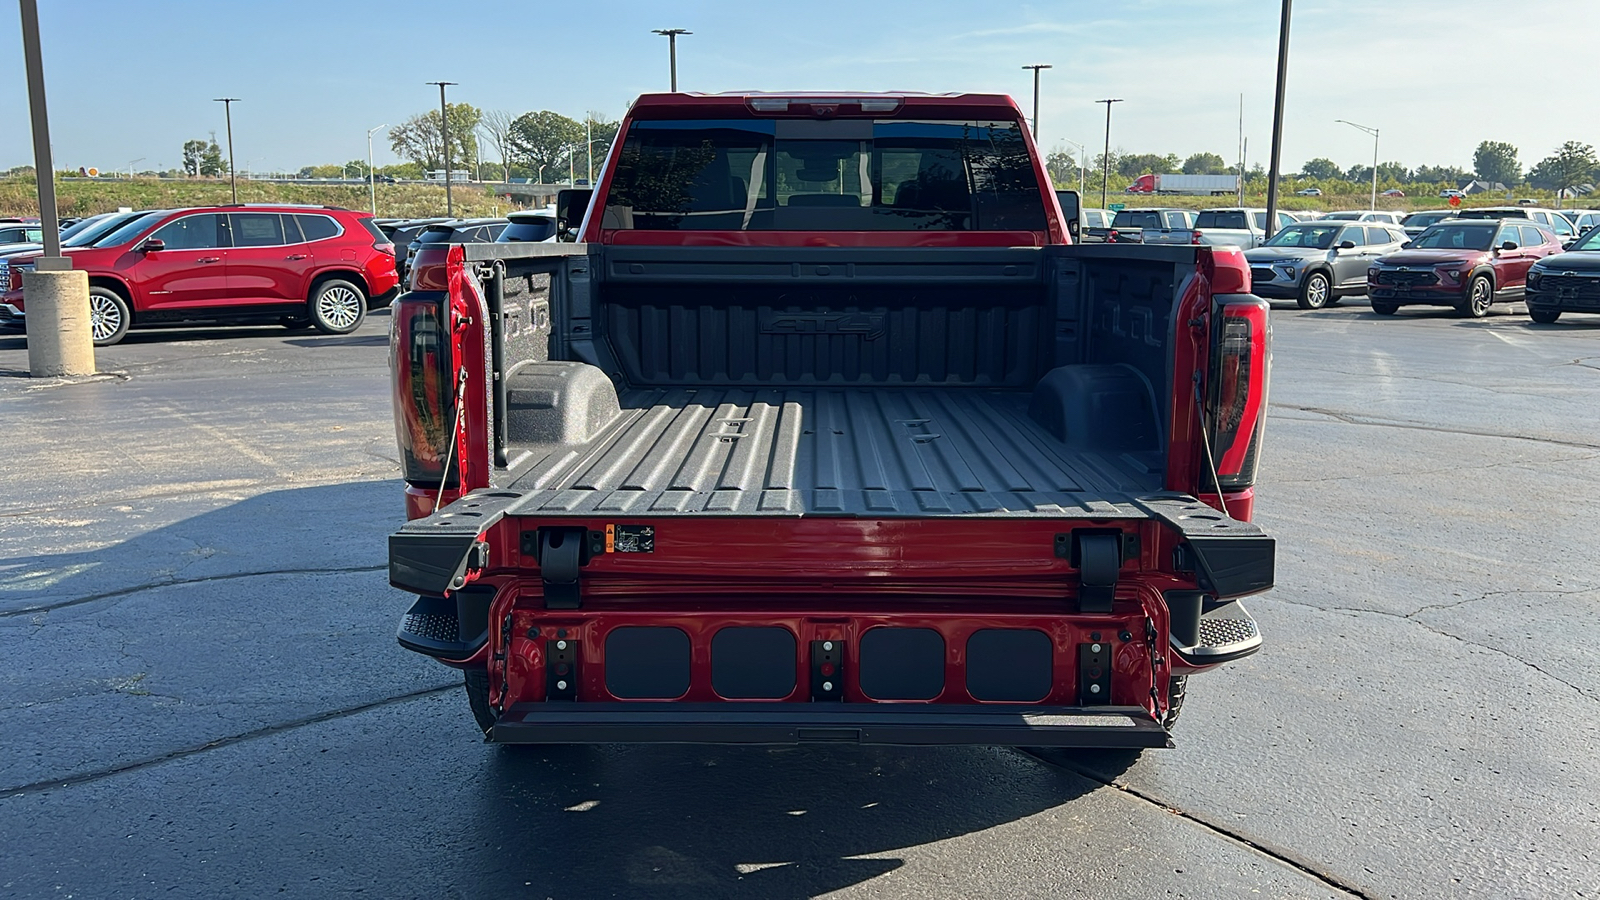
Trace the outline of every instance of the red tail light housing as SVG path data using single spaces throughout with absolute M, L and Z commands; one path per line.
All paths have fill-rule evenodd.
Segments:
M 1247 294 L 1220 294 L 1216 296 L 1216 312 L 1205 415 L 1211 445 L 1210 464 L 1215 466 L 1215 489 L 1225 493 L 1252 487 L 1256 479 L 1268 404 L 1267 392 L 1271 357 L 1271 332 L 1266 301 Z M 1206 481 L 1212 481 L 1211 472 L 1206 473 Z
M 409 289 L 413 291 L 434 291 L 447 292 L 449 288 L 448 266 L 449 246 L 435 245 L 419 249 L 410 262 L 410 282 Z
M 455 413 L 454 369 L 449 331 L 446 327 L 448 295 L 425 295 L 405 294 L 393 304 L 390 355 L 397 440 L 401 452 L 403 477 L 410 482 L 433 489 L 456 486 L 456 472 L 445 472 Z
M 1107 241 L 1109 243 L 1116 243 L 1119 236 L 1119 232 L 1113 229 L 1108 232 Z
M 1192 230 L 1191 241 L 1191 245 L 1200 245 L 1202 242 L 1203 232 L 1198 228 Z
M 392 242 L 384 241 L 376 242 L 372 245 L 374 250 L 392 257 L 395 256 L 396 250 L 395 246 Z

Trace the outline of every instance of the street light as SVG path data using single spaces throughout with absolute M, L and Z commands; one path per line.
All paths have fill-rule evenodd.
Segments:
M 376 216 L 375 181 L 373 158 L 372 137 L 375 132 L 386 127 L 386 123 L 369 129 L 367 133 L 369 167 L 368 172 L 369 190 L 372 216 Z
M 1054 68 L 1049 64 L 1022 65 L 1021 69 L 1033 71 L 1033 112 L 1031 128 L 1036 145 L 1039 139 L 1038 132 L 1038 119 L 1040 84 L 1040 70 Z
M 1374 140 L 1371 203 L 1370 209 L 1376 210 L 1378 156 L 1378 147 L 1379 129 L 1362 125 L 1339 118 L 1336 122 L 1346 124 L 1356 128 L 1372 136 Z
M 441 109 L 441 135 L 444 158 L 444 177 L 446 190 L 447 208 L 447 216 L 453 217 L 453 200 L 451 188 L 452 179 L 451 174 L 450 145 L 448 127 L 448 110 L 445 98 L 446 87 L 454 85 L 458 83 L 438 81 L 426 83 L 439 86 Z
M 1109 171 L 1109 134 L 1111 119 L 1112 104 L 1124 101 L 1118 97 L 1117 99 L 1105 99 L 1094 102 L 1106 104 L 1105 147 L 1102 160 L 1103 164 L 1102 194 L 1101 209 L 1106 208 L 1107 198 L 1106 200 Z
M 1270 238 L 1276 230 L 1276 218 L 1279 189 L 1283 121 L 1287 76 L 1289 43 L 1292 12 L 1292 0 L 1283 0 L 1281 10 L 1272 135 L 1268 175 L 1267 213 L 1263 239 Z
M 668 37 L 669 43 L 669 54 L 671 78 L 670 83 L 671 92 L 675 93 L 678 91 L 677 82 L 675 41 L 677 36 L 694 33 L 680 28 L 654 29 L 652 33 Z
M 129 177 L 131 181 L 134 177 L 134 167 L 138 162 L 142 162 L 146 158 L 139 158 L 129 162 Z
M 1084 191 L 1084 187 L 1086 164 L 1086 148 L 1083 144 L 1066 139 L 1062 141 L 1077 148 L 1080 153 L 1080 165 L 1078 166 L 1080 178 L 1079 194 L 1081 198 Z
M 223 98 L 214 98 L 214 102 L 223 102 L 225 106 L 225 114 L 227 126 L 228 154 L 228 159 L 232 200 L 233 205 L 238 205 L 233 143 L 231 129 L 231 102 L 238 102 L 240 98 L 225 97 Z

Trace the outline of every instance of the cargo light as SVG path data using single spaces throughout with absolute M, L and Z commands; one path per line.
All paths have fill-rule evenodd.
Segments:
M 865 113 L 891 113 L 897 111 L 904 103 L 904 97 L 894 95 L 869 97 L 783 96 L 750 96 L 745 99 L 751 109 L 757 112 L 775 113 L 790 112 L 792 107 L 807 107 L 814 111 L 820 109 L 837 110 L 841 107 L 853 106 Z

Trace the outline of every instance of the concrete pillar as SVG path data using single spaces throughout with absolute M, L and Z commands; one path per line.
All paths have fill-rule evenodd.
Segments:
M 34 377 L 85 376 L 96 373 L 90 321 L 88 273 L 76 270 L 49 270 L 42 268 L 27 274 L 24 284 L 24 301 L 30 374 Z

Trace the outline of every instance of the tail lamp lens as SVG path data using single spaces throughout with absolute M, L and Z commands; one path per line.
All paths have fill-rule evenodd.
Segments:
M 1216 343 L 1212 357 L 1207 416 L 1218 490 L 1233 491 L 1253 486 L 1257 476 L 1258 458 L 1266 417 L 1271 335 L 1267 304 L 1254 296 L 1231 298 L 1222 304 L 1217 318 Z
M 448 333 L 444 326 L 446 296 L 423 297 L 407 294 L 394 303 L 390 353 L 396 430 L 405 480 L 433 488 L 455 486 L 455 473 L 446 476 L 444 468 L 454 417 L 453 367 Z
M 1191 244 L 1196 245 L 1200 245 L 1202 242 L 1203 232 L 1199 229 L 1193 229 L 1191 239 Z

